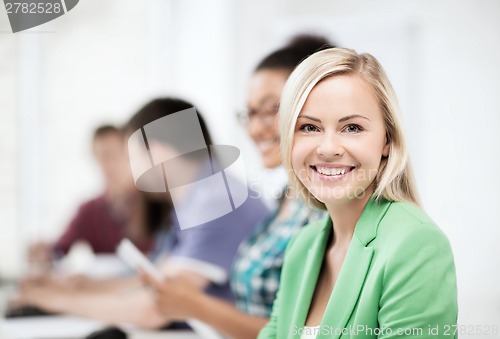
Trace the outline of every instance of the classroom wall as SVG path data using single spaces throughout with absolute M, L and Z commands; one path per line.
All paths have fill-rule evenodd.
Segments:
M 100 122 L 123 122 L 144 102 L 158 95 L 176 94 L 191 99 L 205 115 L 218 143 L 238 146 L 247 165 L 247 172 L 259 188 L 277 189 L 268 184 L 283 175 L 275 172 L 261 177 L 258 155 L 234 117 L 236 111 L 245 107 L 246 86 L 256 61 L 295 32 L 307 30 L 325 34 L 342 46 L 372 53 L 382 61 L 399 95 L 413 163 L 423 206 L 449 237 L 455 254 L 459 287 L 460 323 L 466 325 L 500 325 L 499 248 L 495 242 L 500 238 L 500 189 L 498 152 L 500 120 L 500 68 L 495 65 L 500 58 L 500 2 L 484 0 L 330 1 L 239 1 L 221 0 L 206 2 L 191 0 L 177 1 L 85 0 L 65 16 L 25 33 L 10 34 L 5 12 L 0 10 L 0 218 L 0 273 L 18 275 L 23 269 L 23 245 L 30 240 L 56 237 L 81 201 L 97 192 L 100 184 L 91 158 L 89 145 L 92 128 Z

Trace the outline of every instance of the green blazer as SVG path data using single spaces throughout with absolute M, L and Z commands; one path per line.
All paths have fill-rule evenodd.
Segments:
M 381 201 L 370 199 L 357 224 L 343 264 L 322 319 L 317 338 L 394 338 L 403 336 L 407 338 L 457 338 L 454 332 L 457 319 L 457 298 L 456 277 L 453 256 L 448 239 L 429 217 L 417 207 L 409 203 Z M 328 217 L 303 228 L 292 240 L 287 248 L 279 289 L 270 320 L 260 333 L 258 338 L 300 338 L 302 333 L 332 228 L 332 220 Z

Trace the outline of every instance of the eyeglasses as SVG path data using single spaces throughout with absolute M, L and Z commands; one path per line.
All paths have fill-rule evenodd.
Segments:
M 248 110 L 237 113 L 237 117 L 239 122 L 244 126 L 248 125 L 252 119 L 258 118 L 261 123 L 266 126 L 270 127 L 274 125 L 276 116 L 279 110 L 279 103 L 270 103 L 268 104 L 264 104 L 260 109 L 252 110 Z

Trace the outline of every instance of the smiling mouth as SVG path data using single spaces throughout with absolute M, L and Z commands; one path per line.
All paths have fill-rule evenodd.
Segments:
M 311 165 L 310 168 L 314 171 L 322 176 L 330 177 L 333 178 L 342 177 L 342 176 L 351 172 L 356 168 L 355 166 L 337 167 L 333 168 L 331 167 L 327 167 L 317 166 Z

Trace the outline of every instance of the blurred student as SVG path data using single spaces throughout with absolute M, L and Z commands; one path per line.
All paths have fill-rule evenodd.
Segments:
M 228 280 L 229 271 L 239 244 L 254 230 L 256 224 L 266 216 L 268 211 L 264 204 L 252 194 L 242 205 L 230 213 L 198 226 L 182 230 L 175 211 L 172 207 L 172 198 L 169 192 L 144 193 L 149 199 L 163 201 L 170 205 L 169 218 L 154 246 L 153 252 L 164 254 L 164 261 L 158 265 L 160 270 L 165 276 L 175 276 L 188 284 L 195 290 L 199 290 L 227 303 L 233 300 Z M 150 328 L 159 328 L 171 322 L 171 318 L 160 313 L 155 304 L 153 292 L 144 286 L 137 277 L 124 280 L 101 284 L 95 282 L 82 289 L 66 288 L 56 283 L 32 282 L 25 285 L 15 303 L 35 306 L 51 312 L 74 314 L 98 319 L 114 323 L 127 322 Z M 183 100 L 170 98 L 152 100 L 130 119 L 125 129 L 128 135 L 142 129 L 145 125 L 172 114 L 186 114 L 193 105 Z M 212 213 L 207 208 L 213 200 L 218 200 L 213 187 L 198 188 L 186 191 L 187 201 L 193 201 L 192 213 Z M 210 164 L 195 155 L 180 158 L 184 175 L 183 179 L 193 183 L 200 178 Z M 154 149 L 154 153 L 163 152 L 180 155 L 179 150 L 182 146 L 173 142 L 148 138 L 150 150 Z M 198 112 L 197 116 L 201 126 L 206 145 L 212 145 L 211 138 L 202 117 Z
M 105 254 L 114 253 L 115 248 L 121 239 L 125 237 L 130 238 L 141 251 L 146 252 L 150 249 L 153 239 L 153 235 L 146 231 L 142 224 L 142 202 L 134 185 L 130 170 L 123 132 L 115 126 L 109 125 L 102 125 L 95 130 L 92 141 L 93 156 L 98 164 L 104 183 L 104 191 L 94 198 L 82 204 L 59 239 L 53 244 L 40 242 L 33 245 L 29 248 L 29 261 L 40 263 L 50 263 L 51 259 L 59 258 L 67 254 L 72 245 L 79 241 L 83 241 L 89 244 L 95 254 Z
M 323 212 L 307 207 L 297 196 L 286 187 L 276 209 L 262 222 L 248 239 L 241 244 L 231 272 L 231 286 L 236 299 L 236 305 L 231 305 L 209 295 L 193 289 L 179 279 L 167 280 L 159 284 L 145 274 L 144 279 L 156 288 L 156 300 L 161 311 L 166 315 L 178 320 L 196 318 L 210 325 L 226 336 L 234 338 L 255 338 L 262 327 L 268 322 L 279 285 L 282 265 L 285 250 L 291 238 L 306 224 L 323 216 Z M 281 163 L 279 144 L 280 139 L 276 119 L 282 90 L 289 75 L 298 64 L 308 56 L 321 49 L 329 46 L 328 41 L 321 37 L 304 35 L 295 37 L 288 45 L 273 52 L 267 56 L 257 65 L 249 85 L 247 111 L 240 117 L 249 135 L 259 150 L 264 166 L 269 169 L 279 167 Z

